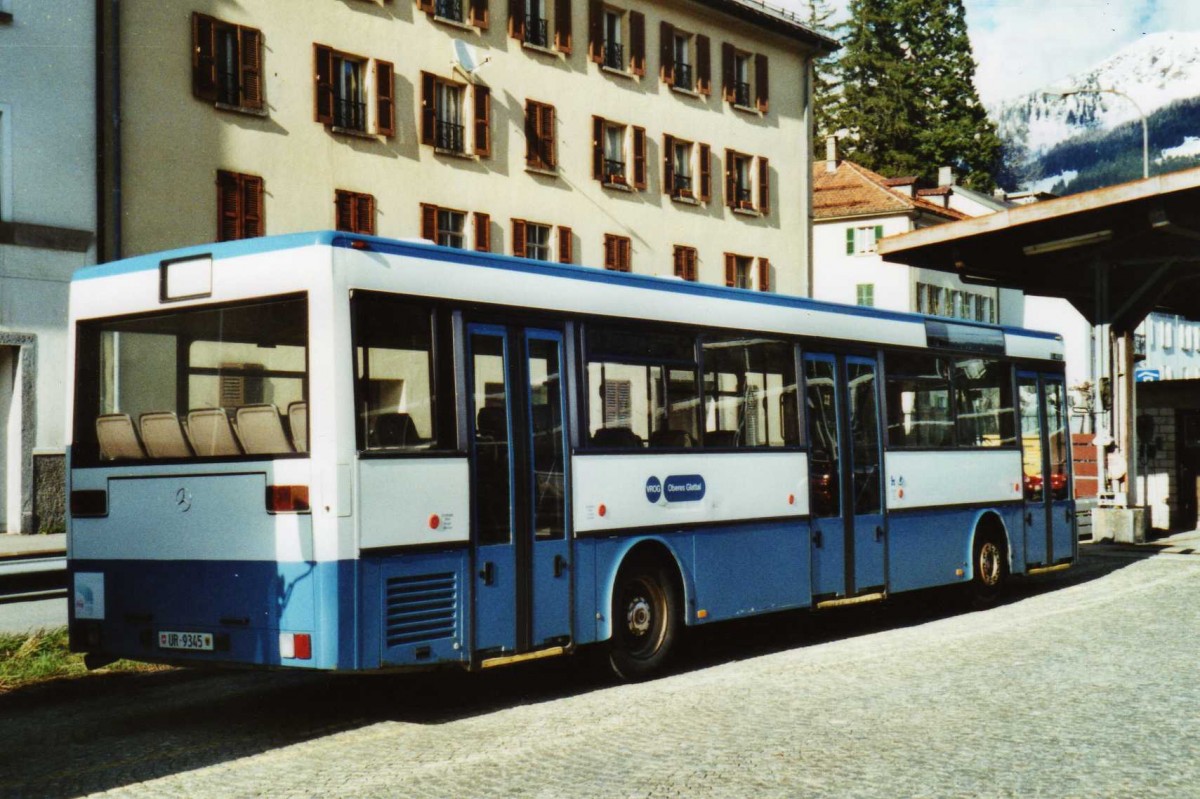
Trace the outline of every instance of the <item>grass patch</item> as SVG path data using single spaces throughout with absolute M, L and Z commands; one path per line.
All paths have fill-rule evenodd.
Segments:
M 63 627 L 49 630 L 37 630 L 26 635 L 12 634 L 0 634 L 0 694 L 25 686 L 53 679 L 77 677 L 87 674 L 82 654 L 70 652 L 67 628 Z M 109 665 L 104 671 L 157 671 L 168 667 L 121 660 Z

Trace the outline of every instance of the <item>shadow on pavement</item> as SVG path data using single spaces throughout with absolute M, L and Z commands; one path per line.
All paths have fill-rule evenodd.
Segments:
M 145 673 L 110 673 L 41 685 L 0 696 L 0 796 L 72 797 L 139 783 L 172 774 L 239 759 L 281 747 L 387 721 L 412 724 L 439 724 L 526 704 L 545 702 L 607 688 L 612 684 L 593 652 L 578 656 L 477 674 L 450 672 L 402 675 L 337 675 L 272 672 L 210 671 L 187 669 Z M 901 595 L 881 604 L 857 606 L 821 613 L 789 612 L 698 628 L 686 635 L 671 671 L 681 673 L 762 655 L 919 624 L 975 611 L 961 592 L 941 589 Z M 1098 579 L 1127 566 L 1142 554 L 1106 556 L 1086 552 L 1071 570 L 1015 581 L 1004 602 L 1013 602 Z

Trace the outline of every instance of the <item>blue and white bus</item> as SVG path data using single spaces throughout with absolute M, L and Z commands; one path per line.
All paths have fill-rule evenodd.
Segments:
M 448 664 L 477 669 L 604 645 L 618 674 L 638 678 L 660 667 L 685 627 L 792 608 L 824 608 L 935 586 L 970 585 L 989 595 L 1010 575 L 1067 567 L 1076 557 L 1061 340 L 1057 335 L 334 232 L 318 232 L 208 245 L 81 269 L 70 286 L 73 345 L 69 462 L 71 645 L 96 664 L 118 657 L 183 664 L 222 663 L 335 670 L 424 668 Z

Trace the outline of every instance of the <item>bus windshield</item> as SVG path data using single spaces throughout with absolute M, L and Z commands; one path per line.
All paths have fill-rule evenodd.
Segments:
M 73 464 L 81 466 L 113 462 L 207 458 L 272 457 L 308 452 L 307 303 L 304 298 L 287 298 L 127 318 L 81 322 L 79 327 L 73 451 Z

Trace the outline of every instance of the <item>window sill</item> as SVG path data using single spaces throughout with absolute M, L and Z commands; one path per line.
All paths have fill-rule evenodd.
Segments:
M 357 138 L 375 141 L 382 141 L 385 137 L 365 131 L 337 126 L 329 126 L 328 128 L 331 133 Z
M 757 116 L 761 116 L 761 112 L 755 107 L 746 106 L 734 103 L 732 106 L 737 111 Z
M 757 210 L 744 208 L 734 208 L 731 209 L 733 213 L 754 218 L 760 217 L 761 215 Z
M 633 188 L 628 184 L 623 182 L 603 181 L 602 184 L 603 187 L 609 189 L 626 192 L 633 192 Z
M 547 167 L 526 165 L 525 170 L 527 173 L 556 178 L 560 176 L 554 167 Z
M 693 98 L 694 99 L 703 99 L 704 96 L 695 90 L 674 85 L 670 87 L 672 92 Z
M 682 195 L 672 195 L 671 197 L 672 201 L 677 203 L 695 206 L 700 206 L 700 201 L 694 197 Z
M 539 45 L 524 41 L 521 44 L 522 48 L 528 50 L 553 58 L 561 60 L 565 59 L 568 54 L 551 47 Z
M 431 17 L 434 22 L 446 25 L 452 27 L 472 32 L 479 33 L 480 29 L 463 21 L 457 20 L 451 18 L 435 15 Z
M 464 151 L 453 150 L 444 148 L 439 148 L 435 146 L 434 149 L 434 153 L 438 155 L 474 161 L 479 159 L 472 153 Z
M 633 81 L 637 81 L 639 77 L 630 71 L 618 69 L 604 65 L 600 65 L 600 71 L 609 74 Z
M 225 111 L 263 118 L 269 118 L 269 113 L 266 108 L 252 108 L 219 102 L 215 102 L 213 107 L 219 110 Z

